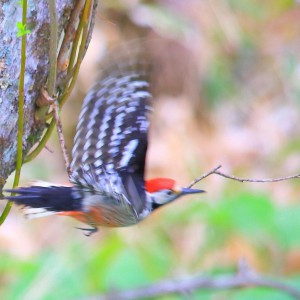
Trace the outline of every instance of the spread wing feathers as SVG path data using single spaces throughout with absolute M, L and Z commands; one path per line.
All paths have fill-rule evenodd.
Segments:
M 102 70 L 101 74 L 96 84 L 89 92 L 84 100 L 78 123 L 74 140 L 74 145 L 72 153 L 73 159 L 71 167 L 74 171 L 75 176 L 82 173 L 82 169 L 85 168 L 85 172 L 93 168 L 97 175 L 105 173 L 110 173 L 114 170 L 125 169 L 129 172 L 143 177 L 144 173 L 145 158 L 147 149 L 147 136 L 149 125 L 148 115 L 151 110 L 151 95 L 149 91 L 148 69 L 147 59 L 143 56 L 143 52 L 138 45 L 134 43 L 128 46 L 116 49 L 109 54 L 101 64 Z

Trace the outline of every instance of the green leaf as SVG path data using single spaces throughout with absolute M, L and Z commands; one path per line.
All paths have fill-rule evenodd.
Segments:
M 254 299 L 275 300 L 292 300 L 293 298 L 287 294 L 282 291 L 275 290 L 264 288 L 255 288 L 251 289 L 247 289 L 235 292 L 233 292 L 230 298 L 230 299 L 235 300 L 250 300 Z
M 115 262 L 115 261 L 122 253 L 126 248 L 122 240 L 117 234 L 111 234 L 106 240 L 106 242 L 93 253 L 90 253 L 90 260 L 85 264 L 86 272 L 88 278 L 88 288 L 90 292 L 96 292 L 100 290 L 104 290 L 106 287 L 104 280 L 105 280 L 107 272 L 109 272 L 111 264 Z
M 27 29 L 26 28 L 26 24 L 24 24 L 21 22 L 17 22 L 16 26 L 17 26 L 18 31 L 17 33 L 17 37 L 21 37 L 25 35 L 30 33 L 31 31 Z
M 143 267 L 139 258 L 133 249 L 125 249 L 120 255 L 115 258 L 114 262 L 111 263 L 110 267 L 107 271 L 105 280 L 107 289 L 128 289 L 132 288 L 149 283 L 149 279 L 145 272 L 144 267 Z
M 270 237 L 274 231 L 274 216 L 275 210 L 272 203 L 267 196 L 248 192 L 244 192 L 223 200 L 218 203 L 217 206 L 213 207 L 207 216 L 207 219 L 211 233 L 219 237 L 219 239 L 224 241 L 233 234 L 240 234 L 247 237 L 252 240 L 258 241 L 265 237 Z
M 300 246 L 300 205 L 294 205 L 290 207 L 278 208 L 276 220 L 276 236 L 282 247 L 289 248 Z

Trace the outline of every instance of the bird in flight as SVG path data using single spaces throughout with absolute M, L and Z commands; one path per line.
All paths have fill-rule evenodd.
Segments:
M 202 190 L 180 187 L 175 180 L 168 178 L 161 178 L 145 179 L 145 163 L 148 143 L 149 115 L 152 110 L 152 97 L 150 89 L 149 63 L 141 50 L 137 51 L 125 47 L 114 49 L 103 61 L 101 75 L 84 99 L 76 130 L 72 155 L 71 168 L 72 172 L 70 179 L 72 186 L 39 186 L 21 187 L 7 191 L 15 194 L 5 198 L 27 208 L 29 217 L 40 217 L 54 214 L 73 217 L 91 226 L 91 228 L 85 228 L 87 235 L 94 233 L 98 226 L 117 227 L 122 227 L 136 224 L 148 216 L 156 209 L 184 195 L 205 192 Z

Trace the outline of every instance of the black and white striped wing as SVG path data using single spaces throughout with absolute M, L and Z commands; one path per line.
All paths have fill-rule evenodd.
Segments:
M 74 145 L 72 153 L 73 159 L 71 167 L 76 173 L 81 173 L 82 168 L 94 168 L 95 174 L 99 175 L 104 172 L 110 173 L 120 169 L 137 175 L 143 179 L 147 146 L 147 137 L 149 125 L 148 115 L 151 110 L 151 95 L 149 91 L 149 84 L 147 78 L 147 67 L 140 55 L 135 57 L 130 53 L 130 49 L 126 48 L 128 52 L 122 55 L 116 50 L 106 58 L 101 75 L 97 83 L 90 91 L 85 98 L 79 118 L 74 141 Z

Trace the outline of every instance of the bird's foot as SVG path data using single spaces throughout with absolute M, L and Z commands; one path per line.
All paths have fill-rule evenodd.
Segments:
M 94 226 L 90 228 L 84 228 L 76 227 L 74 228 L 79 229 L 83 231 L 84 231 L 84 235 L 88 237 L 97 232 L 98 230 L 98 228 Z

